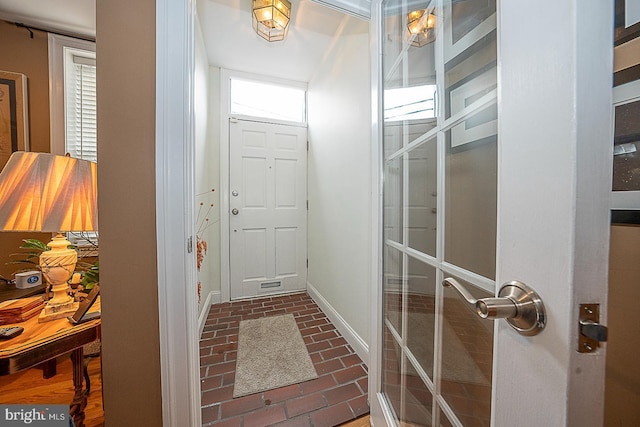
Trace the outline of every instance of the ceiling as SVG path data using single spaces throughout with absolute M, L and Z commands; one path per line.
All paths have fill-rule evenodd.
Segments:
M 210 64 L 233 70 L 257 73 L 300 81 L 309 81 L 314 71 L 334 42 L 335 36 L 350 34 L 364 34 L 369 30 L 367 22 L 310 0 L 292 0 L 292 13 L 289 31 L 285 41 L 268 43 L 254 32 L 251 25 L 251 0 L 198 0 L 197 13 Z M 95 38 L 95 0 L 0 0 L 0 19 L 21 23 L 44 29 L 91 38 Z M 319 0 L 329 3 L 336 3 L 363 0 Z
M 0 0 L 0 19 L 32 26 L 48 30 L 57 31 L 68 34 L 91 38 L 95 38 L 95 0 Z
M 200 0 L 198 4 L 198 15 L 210 64 L 234 70 L 261 74 L 301 81 L 309 81 L 315 70 L 332 44 L 335 36 L 360 33 L 365 35 L 369 29 L 367 22 L 309 0 L 291 0 L 292 8 L 290 27 L 285 41 L 269 43 L 256 34 L 252 27 L 251 0 Z

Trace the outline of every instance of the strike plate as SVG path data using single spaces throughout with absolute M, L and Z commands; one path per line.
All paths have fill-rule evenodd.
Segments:
M 579 322 L 591 322 L 598 323 L 599 321 L 599 304 L 580 304 Z M 591 353 L 596 351 L 599 346 L 599 341 L 589 337 L 580 332 L 579 333 L 578 353 Z M 579 332 L 580 330 L 580 323 L 579 324 Z

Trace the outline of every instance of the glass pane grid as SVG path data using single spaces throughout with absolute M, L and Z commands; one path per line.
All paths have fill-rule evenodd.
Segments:
M 438 3 L 435 15 L 438 23 L 435 42 L 419 47 L 411 44 L 415 39 L 404 38 L 409 8 L 406 0 L 383 1 L 383 89 L 411 88 L 429 84 L 437 86 L 434 106 L 436 120 L 416 119 L 409 114 L 401 115 L 402 121 L 391 122 L 388 114 L 383 125 L 384 179 L 384 238 L 403 258 L 399 294 L 385 293 L 385 334 L 394 340 L 392 356 L 395 376 L 387 377 L 399 383 L 400 391 L 388 386 L 390 401 L 400 425 L 487 426 L 490 412 L 492 341 L 492 322 L 477 324 L 480 320 L 457 299 L 441 287 L 442 278 L 452 275 L 465 279 L 477 295 L 492 296 L 495 291 L 495 149 L 497 142 L 495 0 L 459 2 L 444 0 Z M 388 96 L 386 106 L 407 108 L 406 102 L 392 103 Z M 479 341 L 469 340 L 465 333 L 482 337 Z M 426 3 L 410 9 L 429 7 Z M 455 394 L 457 386 L 464 393 Z M 402 313 L 392 313 L 400 307 Z
M 637 117 L 640 117 L 640 99 L 635 101 L 615 106 L 614 144 L 613 151 L 613 168 L 612 191 L 635 191 L 640 190 L 640 122 Z
M 441 395 L 464 426 L 490 426 L 493 347 L 493 324 L 478 317 L 471 306 L 458 295 L 457 291 L 447 287 L 443 292 L 442 327 L 442 353 L 439 389 Z M 457 278 L 476 298 L 490 297 L 494 295 L 461 279 Z

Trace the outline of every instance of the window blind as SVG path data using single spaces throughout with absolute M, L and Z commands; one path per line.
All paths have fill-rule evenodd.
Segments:
M 65 117 L 66 151 L 73 157 L 97 162 L 97 109 L 96 86 L 96 67 L 95 59 L 77 55 L 73 55 L 71 63 L 67 65 L 67 71 L 65 75 L 65 95 L 66 113 Z
M 97 162 L 97 108 L 96 85 L 96 62 L 94 58 L 73 54 L 65 63 L 65 150 L 71 157 Z M 69 233 L 68 238 L 70 242 L 82 248 L 86 256 L 97 256 L 98 232 L 85 232 L 83 233 Z

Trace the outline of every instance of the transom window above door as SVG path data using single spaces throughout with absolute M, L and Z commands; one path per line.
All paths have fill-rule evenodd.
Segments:
M 287 86 L 261 81 L 253 81 L 244 79 L 230 78 L 230 100 L 229 113 L 298 123 L 306 123 L 306 90 L 302 88 Z

